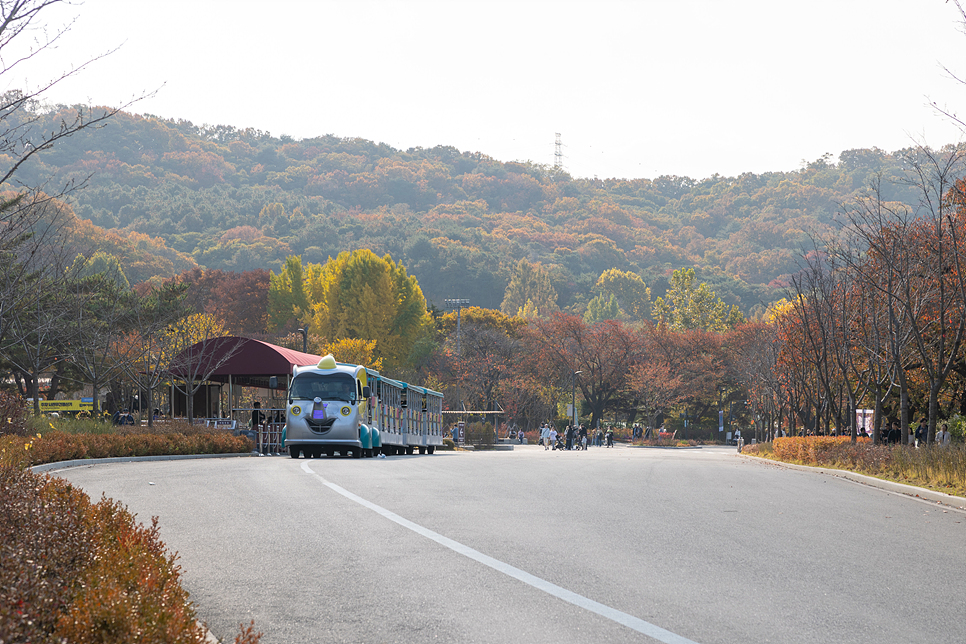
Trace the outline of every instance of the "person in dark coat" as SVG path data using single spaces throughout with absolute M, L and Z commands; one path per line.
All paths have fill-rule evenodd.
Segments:
M 251 421 L 251 429 L 257 431 L 258 427 L 265 422 L 265 415 L 260 409 L 261 406 L 260 402 L 254 402 L 253 406 L 254 408 L 252 412 Z
M 887 436 L 887 442 L 890 444 L 898 444 L 901 439 L 901 431 L 899 430 L 898 423 L 892 422 L 889 430 Z
M 928 428 L 925 419 L 921 419 L 919 426 L 916 429 L 914 434 L 915 438 L 916 446 L 924 445 L 927 441 L 928 435 Z

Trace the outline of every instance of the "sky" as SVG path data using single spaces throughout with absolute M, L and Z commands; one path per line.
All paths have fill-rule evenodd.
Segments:
M 577 1 L 257 0 L 88 0 L 47 10 L 41 17 L 50 31 L 69 23 L 68 32 L 51 48 L 0 76 L 2 90 L 37 86 L 113 49 L 45 93 L 51 103 L 121 105 L 146 92 L 153 94 L 131 105 L 127 111 L 206 124 L 253 128 L 298 139 L 329 134 L 386 143 L 398 149 L 446 145 L 508 161 L 554 164 L 556 132 L 561 136 L 564 169 L 576 177 L 654 178 L 663 175 L 701 177 L 794 170 L 826 153 L 873 147 L 891 151 L 921 143 L 937 146 L 960 141 L 964 135 L 930 103 L 966 113 L 966 86 L 951 78 L 944 66 L 966 79 L 966 41 L 955 5 L 945 0 L 673 0 Z

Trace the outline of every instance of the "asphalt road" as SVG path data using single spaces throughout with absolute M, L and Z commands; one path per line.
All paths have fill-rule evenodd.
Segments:
M 124 503 L 145 522 L 157 514 L 164 543 L 180 553 L 184 583 L 213 634 L 230 642 L 241 623 L 254 618 L 265 644 L 319 642 L 416 643 L 696 642 L 700 644 L 760 642 L 966 643 L 966 516 L 964 512 L 812 472 L 802 472 L 735 456 L 731 447 L 676 451 L 619 447 L 562 453 L 527 445 L 512 452 L 456 453 L 374 459 L 241 458 L 100 465 L 59 472 L 97 499 L 103 493 Z

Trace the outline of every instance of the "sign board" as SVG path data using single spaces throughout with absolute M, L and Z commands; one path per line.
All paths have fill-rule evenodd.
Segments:
M 206 426 L 221 429 L 235 430 L 237 427 L 237 421 L 229 419 L 213 419 L 206 422 Z
M 458 430 L 458 440 L 459 444 L 463 444 L 465 440 L 465 422 L 460 420 L 457 424 Z
M 42 413 L 61 412 L 78 412 L 84 410 L 93 411 L 93 401 L 87 402 L 80 400 L 42 400 L 38 402 Z
M 856 409 L 856 431 L 861 432 L 862 428 L 865 428 L 868 434 L 871 436 L 874 428 L 874 409 Z
M 719 410 L 719 432 L 725 431 L 724 430 L 724 414 L 723 410 Z

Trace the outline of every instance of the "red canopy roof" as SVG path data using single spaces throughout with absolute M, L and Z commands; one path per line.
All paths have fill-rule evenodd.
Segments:
M 241 379 L 291 375 L 293 366 L 315 365 L 321 360 L 320 356 L 296 351 L 249 338 L 227 336 L 202 341 L 183 351 L 171 361 L 172 365 L 187 364 L 188 355 L 194 364 L 205 363 L 214 369 L 202 367 L 202 371 L 208 373 L 208 380 L 226 382 L 229 376 Z M 192 371 L 199 373 L 199 369 L 181 368 L 175 367 L 170 370 L 177 375 L 190 375 Z

